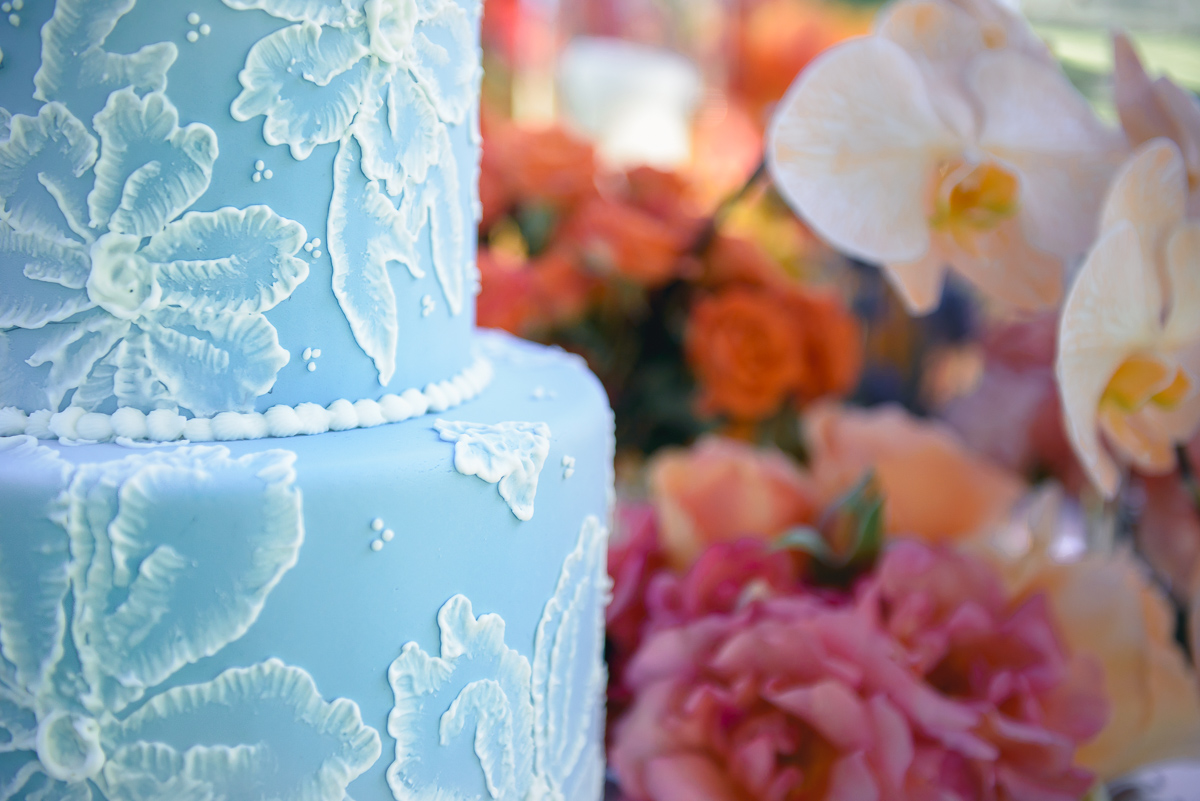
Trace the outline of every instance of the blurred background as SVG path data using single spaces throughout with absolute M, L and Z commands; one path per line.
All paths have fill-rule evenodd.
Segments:
M 771 112 L 798 73 L 823 50 L 846 38 L 866 33 L 880 3 L 845 0 L 486 0 L 484 25 L 485 59 L 480 323 L 581 352 L 606 384 L 617 413 L 622 464 L 630 465 L 665 445 L 686 444 L 710 430 L 802 452 L 794 434 L 796 414 L 816 399 L 832 394 L 868 405 L 890 401 L 951 421 L 979 418 L 961 408 L 988 378 L 988 365 L 999 360 L 1014 370 L 1041 372 L 1026 388 L 1031 396 L 1051 390 L 1052 321 L 1020 321 L 1032 347 L 1017 357 L 999 352 L 1010 322 L 951 282 L 939 312 L 917 320 L 906 314 L 876 269 L 848 261 L 820 244 L 784 205 L 758 171 Z M 1129 30 L 1151 74 L 1166 74 L 1193 92 L 1200 90 L 1200 0 L 1022 0 L 1020 7 L 1054 49 L 1070 79 L 1113 121 L 1111 29 Z M 962 431 L 970 444 L 1013 466 L 1063 475 L 1062 465 L 1045 466 L 1070 449 L 987 441 L 995 432 Z M 755 318 L 759 365 L 751 374 L 730 377 L 721 342 L 740 353 L 738 319 Z M 789 334 L 804 344 L 800 360 L 772 351 L 769 321 L 786 316 L 801 321 Z

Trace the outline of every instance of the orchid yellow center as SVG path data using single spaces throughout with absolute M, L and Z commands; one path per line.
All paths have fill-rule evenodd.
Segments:
M 1189 396 L 1192 390 L 1192 381 L 1182 369 L 1152 356 L 1136 355 L 1127 359 L 1112 376 L 1102 397 L 1101 404 L 1114 407 L 1122 411 L 1131 413 L 1139 410 L 1150 402 L 1166 410 L 1172 409 Z
M 1019 186 L 1016 176 L 993 162 L 985 162 L 974 165 L 960 163 L 947 165 L 940 171 L 931 223 L 933 229 L 948 232 L 960 239 L 991 230 L 1017 213 Z

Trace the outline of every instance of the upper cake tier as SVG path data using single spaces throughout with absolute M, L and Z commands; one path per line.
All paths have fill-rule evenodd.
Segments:
M 175 419 L 383 398 L 459 378 L 453 395 L 477 391 L 486 371 L 470 369 L 476 274 L 474 236 L 478 205 L 479 0 L 23 0 L 0 23 L 0 403 L 10 417 L 48 410 L 112 414 L 122 408 L 176 411 Z

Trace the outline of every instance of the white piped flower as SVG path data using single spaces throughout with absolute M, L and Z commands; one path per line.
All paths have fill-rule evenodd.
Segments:
M 382 61 L 389 63 L 399 63 L 407 57 L 412 41 L 418 19 L 418 10 L 415 0 L 367 0 L 364 7 L 366 18 L 371 52 Z
M 99 238 L 91 247 L 92 268 L 86 284 L 89 299 L 115 317 L 124 320 L 134 320 L 159 307 L 163 291 L 155 276 L 154 266 L 138 253 L 142 241 L 136 236 L 114 233 L 109 233 Z

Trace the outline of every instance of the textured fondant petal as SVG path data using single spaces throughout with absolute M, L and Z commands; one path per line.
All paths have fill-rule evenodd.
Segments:
M 88 199 L 92 228 L 108 227 L 111 231 L 143 237 L 152 236 L 189 207 L 207 190 L 218 153 L 217 136 L 208 126 L 194 123 L 181 130 L 177 111 L 166 95 L 155 91 L 140 99 L 131 88 L 112 93 L 105 107 L 93 121 L 101 140 L 101 153 L 95 169 L 95 186 Z
M 448 144 L 442 134 L 443 125 L 428 97 L 407 72 L 398 72 L 387 87 L 358 117 L 354 126 L 354 133 L 363 150 L 362 171 L 371 180 L 381 182 L 390 196 L 397 197 L 403 192 L 406 180 L 418 185 L 425 181 L 430 167 L 440 161 L 443 143 Z
M 300 491 L 295 486 L 294 455 L 278 449 L 233 460 L 226 448 L 201 447 L 129 458 L 118 463 L 82 469 L 70 488 L 68 527 L 76 560 L 74 638 L 91 691 L 90 706 L 117 712 L 182 667 L 214 653 L 241 637 L 256 619 L 267 597 L 284 573 L 294 565 L 303 539 Z
M 11 279 L 0 296 L 0 329 L 13 327 L 36 329 L 50 323 L 63 321 L 80 311 L 90 308 L 93 304 L 80 282 L 81 276 L 85 282 L 90 266 L 89 254 L 82 247 L 61 239 L 48 239 L 37 234 L 18 233 L 5 222 L 0 220 L 0 262 L 6 272 L 20 269 L 29 280 Z
M 124 722 L 112 724 L 104 733 L 112 751 L 103 773 L 115 797 L 123 799 L 179 799 L 179 791 L 207 790 L 202 799 L 266 798 L 288 801 L 342 800 L 348 785 L 378 760 L 382 750 L 378 732 L 363 723 L 358 706 L 345 698 L 326 703 L 309 673 L 272 658 L 253 667 L 227 670 L 209 683 L 174 688 L 153 698 Z M 138 787 L 140 795 L 126 792 L 130 787 Z
M 244 314 L 192 312 L 164 308 L 139 324 L 149 337 L 145 350 L 145 363 L 151 375 L 165 386 L 168 397 L 198 416 L 209 416 L 225 411 L 252 412 L 255 399 L 271 390 L 279 371 L 289 360 L 289 353 L 280 347 L 276 330 L 261 314 Z
M 53 15 L 42 31 L 42 61 L 34 80 L 37 100 L 70 102 L 81 97 L 103 97 L 116 90 L 129 87 L 140 92 L 164 90 L 167 83 L 167 72 L 177 57 L 177 48 L 170 42 L 150 45 L 131 55 L 116 55 L 103 50 L 103 45 L 121 18 L 134 7 L 136 0 L 59 0 L 55 5 Z
M 78 407 L 90 412 L 97 411 L 116 396 L 115 378 L 118 367 L 116 356 L 117 352 L 115 348 L 106 356 L 95 363 L 87 376 L 79 385 L 71 399 L 71 406 Z
M 36 736 L 38 724 L 35 708 L 35 702 L 32 694 L 6 687 L 7 680 L 15 682 L 15 678 L 5 680 L 6 670 L 0 666 L 0 754 L 21 751 L 36 751 Z M 0 788 L 0 799 L 4 793 Z
M 333 285 L 334 293 L 360 347 L 374 361 L 381 385 L 387 385 L 395 374 L 398 339 L 397 303 L 388 268 L 392 262 L 406 265 L 415 278 L 423 276 L 417 264 L 415 232 L 409 228 L 409 214 L 395 208 L 376 183 L 365 179 L 361 168 L 362 150 L 355 139 L 348 137 L 341 144 L 334 168 L 334 190 L 328 220 L 328 245 L 333 265 Z
M 232 104 L 231 112 L 236 120 L 245 121 L 265 114 L 264 138 L 271 145 L 289 145 L 295 159 L 306 159 L 316 146 L 340 140 L 347 132 L 363 100 L 369 81 L 366 45 L 362 38 L 351 33 L 304 22 L 275 32 L 260 40 L 252 47 L 239 77 L 243 90 Z
M 113 378 L 113 390 L 121 407 L 130 407 L 146 411 L 173 405 L 166 387 L 152 371 L 150 350 L 152 346 L 149 335 L 139 327 L 133 327 L 114 352 L 116 368 Z
M 450 599 L 438 614 L 441 643 L 441 658 L 428 656 L 414 643 L 409 643 L 388 671 L 396 702 L 388 720 L 388 732 L 396 741 L 396 758 L 387 771 L 388 782 L 397 801 L 442 801 L 446 799 L 489 797 L 503 801 L 525 800 L 533 783 L 533 711 L 530 699 L 530 668 L 528 660 L 504 643 L 505 623 L 497 614 L 475 617 L 469 599 L 460 595 Z M 483 768 L 483 782 L 478 774 L 467 774 L 439 761 L 466 739 Z M 472 718 L 475 724 L 472 738 L 464 731 Z
M 31 370 L 25 361 L 37 345 L 27 337 L 20 337 L 21 331 L 7 332 L 0 330 L 0 409 L 12 407 L 28 411 L 34 411 L 49 408 L 50 403 L 40 371 Z
M 517 518 L 526 522 L 532 518 L 539 476 L 549 452 L 550 428 L 544 423 L 507 422 L 493 425 L 438 420 L 434 426 L 444 441 L 455 443 L 454 456 L 455 468 L 464 475 L 476 476 L 490 483 L 498 484 L 499 493 L 508 504 Z
M 251 313 L 267 311 L 290 296 L 309 274 L 308 262 L 296 257 L 308 237 L 303 226 L 280 216 L 266 206 L 254 206 L 243 210 L 226 208 L 213 212 L 191 212 L 153 237 L 141 253 L 144 258 L 159 265 L 156 274 L 162 293 L 162 304 L 196 311 L 205 310 Z
M 85 199 L 90 182 L 83 177 L 97 160 L 97 142 L 80 121 L 60 103 L 49 103 L 41 108 L 37 116 L 15 115 L 11 121 L 11 135 L 0 146 L 0 199 L 7 223 L 18 231 L 38 234 L 47 239 L 88 238 Z
M 439 0 L 428 5 L 428 10 L 420 18 L 413 39 L 413 47 L 417 55 L 412 67 L 414 75 L 429 95 L 442 121 L 455 125 L 463 123 L 473 103 L 478 102 L 477 86 L 481 73 L 470 17 L 463 7 L 451 0 Z
M 69 466 L 52 450 L 40 445 L 31 437 L 0 438 L 0 461 L 5 475 L 21 475 L 22 480 L 0 482 L 0 509 L 4 510 L 6 536 L 0 539 L 0 660 L 13 667 L 14 690 L 35 696 L 62 654 L 66 622 L 63 604 L 68 588 L 68 562 L 70 557 L 66 533 L 58 521 L 60 509 L 57 500 L 69 478 Z
M 412 206 L 414 219 L 410 227 L 418 232 L 428 224 L 430 231 L 434 269 L 451 312 L 457 316 L 462 310 L 469 279 L 474 270 L 474 261 L 468 243 L 467 223 L 464 217 L 464 208 L 471 200 L 460 181 L 458 167 L 448 136 L 444 128 L 439 133 L 439 162 L 430 167 L 425 183 L 412 189 L 416 196 Z
M 275 17 L 292 22 L 308 22 L 318 25 L 328 25 L 334 27 L 351 27 L 363 23 L 362 7 L 365 0 L 223 0 L 226 5 L 235 10 L 260 9 Z
M 493 679 L 481 679 L 467 685 L 452 702 L 450 708 L 441 716 L 439 730 L 440 744 L 445 746 L 461 735 L 471 719 L 475 721 L 475 752 L 479 760 L 491 798 L 515 797 L 516 783 L 514 756 L 512 745 L 514 741 L 513 714 L 509 701 L 501 685 Z
M 588 517 L 583 524 L 576 547 L 564 562 L 555 593 L 546 606 L 536 632 L 532 679 L 532 694 L 535 713 L 535 736 L 537 771 L 553 791 L 566 797 L 580 797 L 566 788 L 567 781 L 579 772 L 586 761 L 597 759 L 588 749 L 598 749 L 597 711 L 602 709 L 607 677 L 604 661 L 604 612 L 612 585 L 606 569 L 607 531 L 596 517 Z
M 33 368 L 49 362 L 52 366 L 45 385 L 52 407 L 56 409 L 67 392 L 80 386 L 87 378 L 98 361 L 108 355 L 130 329 L 130 323 L 98 311 L 82 317 L 78 320 L 54 326 L 45 340 L 27 361 Z

